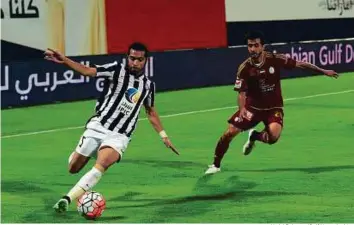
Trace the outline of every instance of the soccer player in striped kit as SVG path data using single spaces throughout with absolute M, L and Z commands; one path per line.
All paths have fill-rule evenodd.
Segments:
M 49 49 L 45 52 L 45 59 L 67 66 L 85 76 L 96 77 L 105 77 L 104 87 L 100 97 L 97 101 L 95 109 L 95 113 L 88 121 L 84 132 L 75 150 L 69 157 L 69 173 L 78 173 L 86 164 L 92 156 L 97 156 L 96 162 L 93 168 L 84 175 L 72 189 L 55 204 L 53 208 L 58 212 L 63 212 L 68 210 L 69 204 L 80 196 L 94 187 L 98 182 L 106 170 L 112 165 L 120 161 L 134 131 L 138 120 L 140 108 L 144 106 L 149 120 L 156 131 L 161 136 L 162 140 L 166 146 L 178 154 L 172 143 L 164 130 L 158 115 L 154 107 L 155 91 L 155 83 L 148 78 L 144 73 L 144 69 L 149 52 L 145 45 L 138 43 L 133 43 L 129 48 L 127 55 L 127 65 L 121 64 L 114 62 L 103 65 L 96 65 L 92 67 L 88 67 L 77 62 L 73 61 L 57 51 Z

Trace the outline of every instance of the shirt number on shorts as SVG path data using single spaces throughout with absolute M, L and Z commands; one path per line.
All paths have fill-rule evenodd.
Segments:
M 83 135 L 80 141 L 79 147 L 81 148 L 83 144 L 85 138 L 86 140 L 86 137 L 84 136 Z

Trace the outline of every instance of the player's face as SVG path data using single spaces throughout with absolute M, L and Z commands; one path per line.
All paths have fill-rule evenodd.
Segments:
M 131 49 L 128 56 L 128 67 L 130 71 L 130 73 L 135 74 L 139 74 L 143 69 L 145 65 L 146 61 L 145 52 L 132 49 Z
M 256 39 L 249 39 L 248 42 L 248 50 L 250 55 L 253 59 L 257 59 L 259 58 L 261 54 L 264 49 L 264 48 L 262 44 L 260 39 L 258 38 Z

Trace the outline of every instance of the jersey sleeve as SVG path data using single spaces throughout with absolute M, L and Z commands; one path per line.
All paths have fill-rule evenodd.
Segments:
M 151 82 L 151 84 L 148 96 L 145 98 L 143 104 L 144 102 L 144 106 L 149 107 L 154 107 L 155 93 L 155 83 L 153 82 Z
M 115 62 L 110 63 L 101 65 L 96 65 L 95 63 L 94 67 L 95 67 L 97 71 L 96 73 L 96 77 L 102 77 L 112 79 L 115 72 L 116 71 L 117 71 L 118 64 L 116 60 Z
M 288 57 L 283 54 L 276 54 L 275 57 L 277 61 L 277 64 L 282 68 L 290 70 L 295 68 L 296 66 L 296 60 L 292 59 Z
M 236 79 L 234 87 L 234 90 L 239 92 L 243 92 L 247 90 L 248 89 L 247 84 L 247 76 L 246 67 L 245 63 L 244 63 L 240 65 L 237 72 Z

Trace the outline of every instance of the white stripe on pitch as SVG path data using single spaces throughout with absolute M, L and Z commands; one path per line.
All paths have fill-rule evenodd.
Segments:
M 69 130 L 80 129 L 84 128 L 84 126 L 77 126 L 73 127 L 70 127 L 62 128 L 47 130 L 33 132 L 21 133 L 17 134 L 7 135 L 0 137 L 3 139 L 8 138 L 12 138 L 26 136 L 35 135 L 39 134 L 56 132 Z M 186 112 L 167 115 L 160 116 L 160 118 L 164 118 L 175 117 L 179 116 L 195 114 L 209 112 L 218 111 L 228 109 L 237 108 L 237 106 L 227 106 L 229 107 L 211 108 L 213 109 L 199 110 Z M 337 92 L 324 93 L 320 94 L 306 96 L 300 97 L 288 98 L 283 101 L 290 101 L 304 99 L 319 97 L 333 95 L 343 94 L 347 93 L 354 92 L 354 89 L 350 89 L 352 90 L 349 90 Z M 147 118 L 142 118 L 138 120 L 140 121 L 147 120 Z

